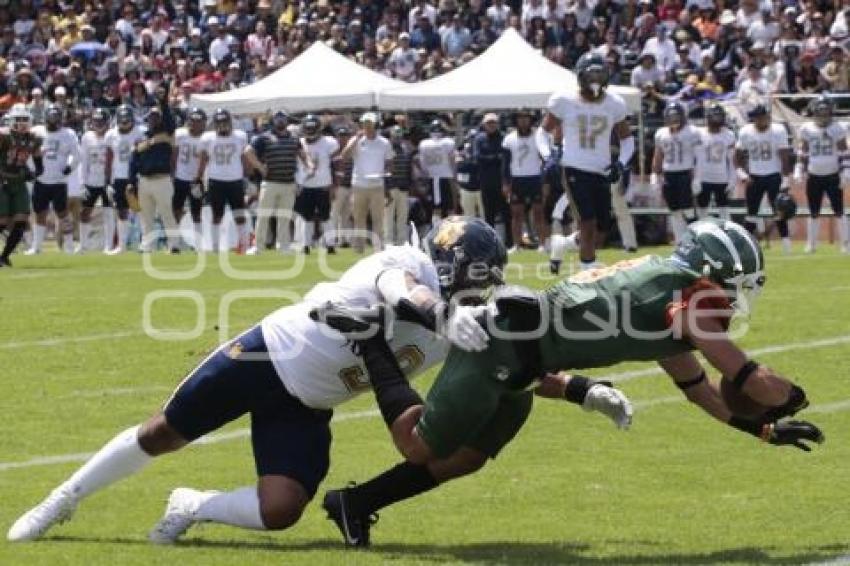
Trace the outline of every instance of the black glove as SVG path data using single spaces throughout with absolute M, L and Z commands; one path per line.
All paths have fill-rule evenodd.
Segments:
M 70 174 L 73 170 L 70 165 L 66 165 L 63 170 L 62 172 L 63 176 L 65 176 L 70 175 Z
M 610 184 L 618 183 L 622 177 L 623 171 L 623 165 L 617 160 L 613 160 L 611 164 L 606 170 L 605 173 Z
M 92 194 L 89 188 L 89 187 L 84 185 L 83 188 L 83 200 L 87 202 L 91 200 Z
M 771 444 L 779 446 L 786 445 L 791 445 L 807 452 L 811 451 L 811 447 L 802 442 L 803 440 L 820 444 L 824 442 L 825 437 L 821 430 L 813 424 L 806 421 L 789 420 L 791 421 L 783 421 L 772 424 L 765 425 L 764 439 Z

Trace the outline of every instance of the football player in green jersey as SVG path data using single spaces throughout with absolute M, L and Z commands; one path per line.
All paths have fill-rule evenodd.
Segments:
M 30 130 L 32 119 L 24 104 L 18 103 L 13 105 L 7 115 L 9 127 L 0 129 L 0 232 L 8 228 L 5 246 L 0 255 L 0 267 L 11 266 L 10 256 L 23 236 L 30 211 L 30 198 L 26 183 L 43 172 L 43 163 L 40 151 L 41 139 L 33 134 Z M 36 167 L 35 176 L 29 169 L 27 163 L 31 156 Z
M 530 412 L 533 388 L 581 404 L 595 380 L 577 375 L 555 381 L 553 371 L 604 367 L 624 361 L 656 360 L 687 398 L 713 417 L 766 442 L 811 450 L 803 441 L 823 442 L 823 433 L 809 422 L 783 420 L 809 405 L 804 390 L 748 357 L 732 341 L 729 324 L 736 312 L 747 313 L 764 284 L 764 260 L 757 242 L 742 226 L 730 221 L 707 219 L 692 223 L 671 257 L 648 256 L 581 273 L 540 293 L 507 289 L 496 294 L 487 324 L 490 337 L 487 349 L 475 353 L 452 349 L 424 403 L 408 384 L 388 350 L 381 332 L 364 338 L 350 334 L 363 354 L 381 412 L 405 461 L 363 485 L 328 492 L 323 504 L 349 544 L 367 544 L 371 515 L 380 508 L 431 489 L 446 480 L 476 471 L 514 437 Z M 339 330 L 364 330 L 369 324 L 359 314 L 327 307 L 316 315 Z M 722 376 L 720 383 L 709 379 L 693 352 L 699 351 Z M 401 302 L 395 309 L 398 317 L 415 318 L 415 308 Z

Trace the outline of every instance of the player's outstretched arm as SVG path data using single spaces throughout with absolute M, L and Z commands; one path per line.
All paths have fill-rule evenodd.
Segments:
M 588 412 L 600 412 L 612 420 L 619 429 L 628 429 L 632 423 L 633 409 L 632 404 L 623 392 L 613 387 L 612 383 L 604 381 L 599 381 L 580 375 L 572 375 L 563 372 L 556 374 L 549 373 L 540 381 L 540 385 L 533 391 L 540 397 L 565 400 L 583 407 Z

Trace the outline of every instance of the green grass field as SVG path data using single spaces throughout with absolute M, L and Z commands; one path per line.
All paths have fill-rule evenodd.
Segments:
M 620 385 L 637 406 L 633 430 L 619 433 L 608 421 L 566 403 L 538 400 L 530 421 L 514 443 L 478 474 L 382 512 L 369 552 L 345 552 L 334 528 L 314 501 L 298 525 L 283 533 L 259 533 L 206 525 L 193 528 L 178 546 L 162 548 L 147 544 L 146 532 L 159 518 L 170 490 L 178 486 L 230 489 L 255 482 L 244 418 L 219 432 L 214 443 L 192 447 L 156 462 L 144 472 L 84 501 L 71 522 L 56 528 L 42 541 L 25 544 L 0 543 L 0 565 L 259 564 L 415 564 L 452 563 L 503 564 L 793 564 L 829 561 L 850 553 L 850 509 L 847 492 L 850 456 L 850 384 L 846 381 L 850 351 L 850 259 L 825 248 L 813 257 L 779 255 L 775 247 L 767 253 L 768 284 L 743 344 L 761 360 L 802 382 L 814 404 L 805 414 L 824 429 L 828 442 L 811 453 L 768 446 L 720 424 L 683 402 L 677 389 L 658 373 L 626 379 Z M 293 280 L 238 280 L 225 276 L 213 257 L 199 278 L 162 282 L 146 275 L 139 255 L 71 257 L 50 253 L 34 258 L 14 257 L 16 268 L 0 270 L 0 383 L 3 392 L 0 446 L 0 521 L 4 533 L 17 516 L 40 500 L 116 432 L 141 421 L 159 407 L 176 383 L 218 342 L 219 310 L 235 291 L 255 290 L 304 292 L 321 277 L 315 253 Z M 323 488 L 365 479 L 399 461 L 369 394 L 337 410 L 331 470 Z M 145 294 L 159 290 L 191 290 L 200 293 L 206 312 L 201 337 L 188 340 L 153 340 L 142 331 Z M 197 305 L 184 298 L 158 301 L 151 309 L 152 326 L 186 332 L 196 325 Z M 245 329 L 283 301 L 267 295 L 236 300 L 229 309 L 229 335 Z M 272 255 L 232 258 L 233 267 L 251 270 L 288 266 L 295 260 Z M 195 255 L 155 256 L 152 262 L 167 272 L 191 267 Z M 651 368 L 643 363 L 598 370 L 597 376 Z M 542 257 L 526 251 L 511 258 L 529 270 Z M 342 269 L 355 260 L 351 253 L 331 257 L 331 266 Z M 546 285 L 539 277 L 518 278 L 512 269 L 514 281 L 531 286 Z M 622 254 L 607 251 L 601 259 L 612 262 Z M 418 382 L 425 391 L 432 375 Z

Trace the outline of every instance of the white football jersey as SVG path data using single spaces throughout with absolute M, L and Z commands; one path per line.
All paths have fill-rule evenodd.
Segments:
M 736 139 L 734 133 L 729 129 L 723 126 L 718 132 L 713 133 L 706 128 L 698 128 L 701 144 L 697 151 L 697 161 L 701 181 L 706 183 L 727 184 L 734 178 L 733 153 Z
M 808 167 L 808 173 L 819 176 L 836 174 L 840 170 L 839 153 L 837 146 L 838 141 L 846 138 L 847 133 L 842 125 L 836 122 L 831 123 L 825 129 L 812 122 L 806 122 L 801 127 L 798 134 L 800 141 L 807 143 L 809 156 Z
M 229 136 L 221 136 L 216 132 L 205 132 L 202 137 L 203 149 L 209 157 L 206 172 L 209 179 L 229 182 L 242 180 L 244 176 L 242 161 L 242 155 L 248 143 L 247 136 L 244 131 L 234 129 Z
M 427 178 L 434 179 L 453 178 L 454 175 L 452 166 L 454 158 L 454 153 L 456 148 L 454 140 L 448 137 L 442 137 L 438 139 L 427 138 L 422 140 L 419 145 L 419 156 L 420 164 Z
M 510 151 L 510 172 L 512 177 L 533 177 L 540 176 L 542 171 L 542 159 L 538 149 L 533 130 L 526 136 L 520 136 L 515 129 L 505 137 L 502 144 L 503 148 Z
M 768 129 L 762 132 L 757 130 L 754 124 L 748 124 L 741 128 L 736 146 L 739 149 L 747 153 L 748 172 L 750 175 L 763 176 L 782 173 L 782 166 L 779 151 L 789 148 L 788 138 L 785 128 L 781 125 L 772 123 Z
M 667 125 L 657 130 L 655 136 L 655 145 L 663 151 L 662 171 L 671 173 L 691 170 L 695 168 L 697 148 L 702 140 L 696 128 L 687 124 L 674 133 Z
M 280 309 L 262 320 L 262 329 L 272 362 L 288 391 L 309 407 L 320 409 L 330 409 L 356 396 L 370 388 L 369 376 L 362 358 L 353 353 L 349 343 L 341 334 L 309 318 L 308 313 L 312 307 L 330 301 L 358 307 L 367 307 L 383 300 L 376 284 L 377 277 L 386 269 L 399 268 L 405 270 L 435 293 L 439 293 L 438 277 L 434 265 L 424 253 L 410 246 L 392 247 L 363 259 L 346 271 L 338 281 L 318 283 L 307 295 L 301 303 Z M 449 349 L 449 343 L 419 325 L 394 321 L 389 344 L 406 375 L 412 377 L 443 361 Z
M 588 102 L 576 91 L 553 94 L 549 99 L 547 106 L 548 111 L 561 121 L 563 154 L 561 160 L 561 165 L 593 173 L 603 174 L 612 163 L 611 148 L 611 137 L 614 126 L 626 119 L 627 113 L 626 105 L 620 96 L 607 92 L 600 102 Z
M 77 136 L 72 129 L 63 127 L 51 132 L 43 125 L 33 126 L 32 133 L 42 139 L 43 173 L 37 179 L 40 183 L 51 184 L 67 183 L 67 177 L 63 172 L 71 159 L 75 165 L 79 162 L 79 144 Z
M 192 136 L 187 128 L 178 128 L 175 133 L 175 147 L 177 154 L 174 174 L 175 178 L 185 181 L 194 181 L 198 176 L 198 172 L 201 152 L 203 145 L 202 140 L 202 136 Z
M 129 132 L 125 133 L 120 132 L 117 127 L 111 128 L 107 133 L 106 137 L 113 154 L 112 163 L 112 179 L 129 179 L 129 168 L 131 155 L 136 143 L 144 138 L 144 133 L 140 126 L 134 126 Z
M 307 154 L 309 154 L 316 167 L 315 174 L 309 178 L 306 167 L 301 159 L 297 159 L 297 178 L 302 186 L 310 188 L 324 188 L 329 187 L 333 184 L 332 167 L 331 157 L 339 150 L 339 144 L 337 140 L 330 136 L 322 136 L 311 143 L 305 139 L 303 145 Z
M 106 135 L 100 136 L 94 131 L 90 130 L 83 135 L 81 142 L 81 158 L 82 182 L 86 185 L 92 187 L 104 187 L 107 183 L 107 173 L 106 169 L 107 161 L 107 155 L 109 144 Z

